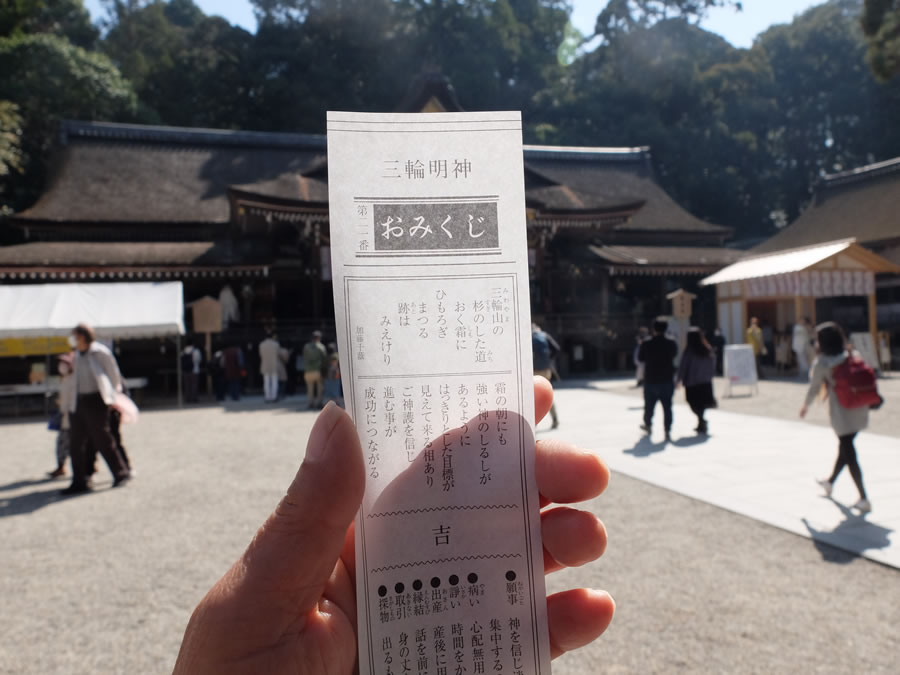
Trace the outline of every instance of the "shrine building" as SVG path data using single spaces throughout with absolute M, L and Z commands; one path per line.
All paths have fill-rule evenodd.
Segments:
M 233 340 L 254 348 L 267 326 L 275 326 L 282 344 L 300 345 L 315 328 L 334 338 L 330 263 L 326 139 L 324 135 L 217 130 L 67 121 L 62 123 L 45 190 L 33 207 L 9 217 L 0 235 L 0 284 L 136 280 L 181 280 L 187 305 L 206 296 L 226 299 L 237 308 L 226 332 L 216 337 L 217 345 Z M 671 312 L 665 295 L 681 287 L 699 294 L 693 320 L 712 329 L 716 320 L 715 292 L 698 288 L 698 281 L 740 258 L 740 252 L 723 247 L 732 229 L 697 219 L 673 201 L 655 180 L 649 149 L 526 145 L 524 151 L 526 203 L 533 318 L 562 343 L 561 369 L 572 374 L 629 368 L 635 332 L 658 315 Z M 424 79 L 404 103 L 403 110 L 460 110 L 445 80 Z M 130 372 L 154 376 L 154 368 L 162 368 L 165 346 L 138 341 L 119 352 Z

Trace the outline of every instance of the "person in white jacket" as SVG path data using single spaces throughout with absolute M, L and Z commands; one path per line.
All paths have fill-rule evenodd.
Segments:
M 264 388 L 264 398 L 265 402 L 275 402 L 278 398 L 279 370 L 280 360 L 280 346 L 273 332 L 269 331 L 266 338 L 259 344 L 260 368 L 260 372 L 263 378 Z
M 808 317 L 794 324 L 792 339 L 792 351 L 794 352 L 797 365 L 798 375 L 802 381 L 808 381 L 809 375 L 811 355 L 813 351 L 811 345 L 811 340 L 812 324 Z
M 63 496 L 89 492 L 87 442 L 102 454 L 113 476 L 115 488 L 124 484 L 132 477 L 118 450 L 116 442 L 111 432 L 109 408 L 115 403 L 117 394 L 122 390 L 121 375 L 115 358 L 107 347 L 96 341 L 93 329 L 86 324 L 78 324 L 72 333 L 76 350 L 72 375 L 63 383 L 69 390 L 64 393 L 70 421 L 71 458 L 73 478 L 69 487 L 62 491 Z

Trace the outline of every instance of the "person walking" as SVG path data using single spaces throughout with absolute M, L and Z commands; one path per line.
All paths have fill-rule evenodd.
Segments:
M 192 338 L 188 340 L 181 356 L 182 376 L 184 387 L 184 394 L 186 403 L 195 403 L 199 401 L 199 381 L 203 356 L 201 350 L 195 346 Z
M 241 381 L 244 365 L 243 354 L 239 346 L 233 344 L 224 350 L 223 349 L 222 358 L 224 377 L 227 391 L 232 400 L 236 401 L 240 400 L 241 392 Z
M 716 360 L 716 375 L 721 376 L 723 375 L 724 360 L 724 351 L 726 344 L 726 340 L 720 328 L 716 326 L 711 342 L 712 346 L 715 352 Z
M 810 404 L 824 391 L 824 397 L 828 400 L 830 421 L 839 441 L 837 458 L 831 475 L 826 479 L 816 480 L 827 496 L 831 495 L 834 483 L 845 466 L 848 468 L 861 498 L 853 507 L 862 513 L 868 513 L 872 508 L 864 487 L 861 469 L 858 460 L 854 443 L 856 435 L 868 425 L 868 406 L 849 409 L 842 406 L 836 395 L 834 369 L 849 359 L 851 355 L 843 332 L 839 325 L 833 322 L 827 322 L 816 327 L 817 339 L 817 357 L 812 366 L 810 382 L 805 401 L 799 413 L 801 418 L 806 416 Z
M 746 342 L 752 346 L 757 370 L 758 379 L 764 379 L 762 364 L 762 359 L 767 353 L 767 349 L 765 345 L 762 330 L 759 325 L 758 317 L 752 317 L 750 325 L 747 329 L 746 334 Z
M 56 448 L 57 466 L 53 471 L 48 473 L 49 478 L 57 478 L 65 475 L 65 463 L 70 454 L 71 441 L 70 432 L 70 417 L 69 410 L 71 406 L 71 399 L 75 395 L 73 375 L 73 366 L 74 354 L 67 353 L 60 356 L 57 368 L 60 378 L 60 387 L 57 402 L 59 414 L 59 427 L 57 435 Z
M 214 394 L 217 402 L 221 402 L 225 400 L 226 385 L 224 369 L 224 356 L 222 350 L 218 350 L 213 353 L 207 367 L 207 371 L 212 380 Z
M 652 420 L 656 403 L 659 402 L 663 408 L 665 436 L 667 441 L 671 439 L 671 429 L 673 422 L 672 403 L 675 373 L 674 360 L 679 352 L 677 342 L 665 336 L 669 325 L 666 320 L 657 319 L 653 325 L 653 336 L 641 344 L 637 359 L 644 364 L 644 419 L 641 429 L 650 435 L 652 428 Z
M 705 418 L 705 410 L 717 407 L 717 403 L 714 397 L 712 381 L 715 373 L 716 361 L 715 351 L 707 341 L 701 329 L 697 327 L 691 327 L 687 334 L 686 347 L 681 359 L 677 375 L 676 385 L 683 384 L 687 401 L 698 420 L 698 425 L 695 430 L 700 434 L 708 434 L 708 424 Z
M 322 408 L 323 390 L 323 372 L 326 368 L 327 362 L 327 353 L 325 347 L 322 343 L 322 332 L 314 331 L 310 340 L 303 348 L 304 375 L 307 391 L 308 410 Z
M 811 332 L 812 326 L 809 317 L 804 317 L 802 321 L 799 321 L 794 325 L 792 335 L 792 351 L 794 352 L 797 365 L 798 377 L 805 382 L 809 380 L 811 341 Z
M 88 442 L 102 454 L 114 478 L 113 487 L 119 487 L 129 481 L 131 476 L 118 450 L 110 429 L 110 418 L 109 407 L 114 404 L 117 393 L 122 391 L 122 378 L 115 358 L 108 348 L 96 341 L 93 329 L 85 324 L 79 324 L 72 332 L 76 350 L 73 369 L 74 394 L 67 404 L 70 420 L 71 445 L 70 450 L 73 473 L 72 484 L 61 493 L 67 496 L 91 491 L 88 481 Z
M 276 402 L 278 397 L 279 375 L 280 346 L 275 337 L 273 331 L 269 330 L 265 339 L 260 343 L 258 348 L 260 360 L 260 372 L 263 378 L 264 398 L 264 402 Z
M 635 338 L 635 345 L 633 351 L 633 361 L 636 371 L 636 382 L 633 388 L 638 388 L 642 387 L 644 378 L 644 364 L 638 360 L 638 355 L 640 346 L 649 336 L 649 330 L 645 327 L 641 326 Z
M 538 325 L 533 323 L 532 327 L 533 369 L 534 374 L 551 381 L 553 376 L 553 361 L 555 356 L 560 350 L 559 345 L 552 336 L 541 329 Z M 558 415 L 554 403 L 550 409 L 552 423 L 551 428 L 556 429 L 559 425 Z

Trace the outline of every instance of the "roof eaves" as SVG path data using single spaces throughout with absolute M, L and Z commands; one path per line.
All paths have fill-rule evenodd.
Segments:
M 60 142 L 64 145 L 76 140 L 100 140 L 155 144 L 199 146 L 198 145 L 285 149 L 326 150 L 326 139 L 325 135 L 230 130 L 127 124 L 65 120 L 60 125 Z
M 900 157 L 896 157 L 888 160 L 867 165 L 846 171 L 833 174 L 827 174 L 823 176 L 823 185 L 827 187 L 840 185 L 900 171 Z
M 650 146 L 628 147 L 593 147 L 571 146 L 523 145 L 525 159 L 538 160 L 543 159 L 594 161 L 598 160 L 632 162 L 643 161 L 649 158 Z

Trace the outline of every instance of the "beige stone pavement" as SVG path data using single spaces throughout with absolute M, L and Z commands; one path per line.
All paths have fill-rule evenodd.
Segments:
M 709 411 L 710 437 L 699 436 L 693 431 L 697 420 L 683 401 L 683 394 L 676 395 L 672 441 L 667 443 L 663 437 L 661 408 L 657 406 L 652 436 L 645 436 L 639 429 L 643 406 L 637 390 L 628 390 L 630 380 L 587 382 L 595 391 L 588 395 L 583 388 L 560 388 L 556 393 L 562 426 L 550 432 L 547 420 L 538 427 L 539 438 L 555 435 L 599 451 L 613 470 L 681 494 L 900 569 L 900 438 L 866 431 L 858 436 L 856 446 L 873 511 L 864 518 L 849 508 L 859 497 L 846 468 L 836 482 L 832 498 L 826 498 L 814 478 L 827 477 L 834 463 L 838 444 L 822 405 L 811 412 L 811 422 L 796 419 L 804 387 L 785 382 L 778 390 L 766 382 L 769 399 L 723 399 L 723 409 Z M 888 397 L 884 407 L 873 414 L 873 427 L 892 429 L 898 423 L 900 403 L 896 397 Z M 780 405 L 782 419 L 735 412 L 743 402 L 748 411 Z M 893 393 L 894 382 L 887 387 Z

